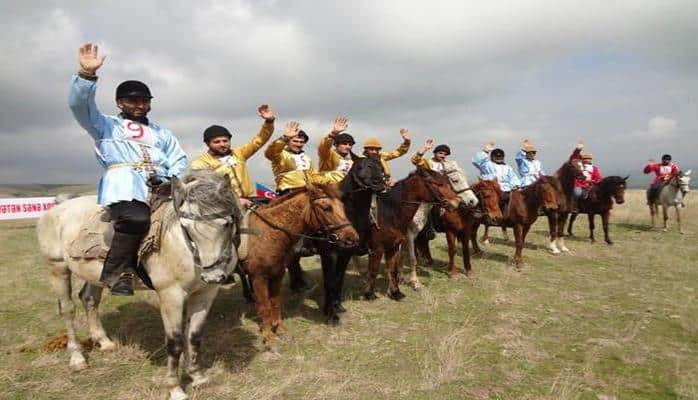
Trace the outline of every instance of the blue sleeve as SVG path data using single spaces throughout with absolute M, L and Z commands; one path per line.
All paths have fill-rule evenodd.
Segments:
M 164 148 L 162 149 L 168 161 L 168 171 L 169 177 L 176 176 L 181 176 L 187 169 L 189 165 L 188 158 L 186 154 L 181 147 L 176 137 L 171 132 L 165 131 L 168 133 Z
M 540 174 L 541 176 L 546 175 L 547 175 L 544 170 L 543 167 L 542 163 L 540 163 Z
M 517 165 L 518 170 L 520 175 L 524 176 L 528 174 L 529 173 L 529 169 L 527 161 L 525 157 L 525 153 L 523 150 L 519 150 L 521 151 L 517 152 L 515 158 Z
M 489 164 L 490 164 L 489 154 L 484 151 L 479 151 L 472 159 L 472 164 L 479 170 L 481 175 L 487 175 L 493 173 L 492 169 Z
M 96 81 L 92 81 L 80 78 L 78 75 L 73 75 L 68 102 L 71 110 L 75 118 L 82 128 L 86 130 L 94 140 L 102 139 L 106 130 L 106 123 L 108 117 L 101 113 L 97 106 L 95 101 Z
M 521 186 L 521 182 L 519 178 L 514 171 L 513 168 L 509 168 L 508 179 L 509 182 L 512 187 Z

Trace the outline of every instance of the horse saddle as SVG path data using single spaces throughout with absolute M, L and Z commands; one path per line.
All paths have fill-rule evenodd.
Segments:
M 249 252 L 250 235 L 258 235 L 261 233 L 259 230 L 249 227 L 249 217 L 252 213 L 252 209 L 246 209 L 242 215 L 242 219 L 239 226 L 240 232 L 239 239 L 239 243 L 237 243 L 237 252 L 239 261 L 241 262 L 246 260 Z

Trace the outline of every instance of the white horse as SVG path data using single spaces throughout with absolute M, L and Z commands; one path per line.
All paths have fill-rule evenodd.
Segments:
M 690 179 L 691 169 L 685 172 L 681 171 L 673 177 L 663 186 L 654 203 L 649 205 L 651 215 L 652 227 L 655 228 L 655 217 L 658 213 L 658 208 L 661 204 L 663 215 L 663 231 L 667 232 L 668 208 L 673 206 L 676 211 L 677 225 L 681 234 L 684 233 L 681 226 L 680 210 L 684 205 L 684 199 L 690 190 Z
M 207 379 L 200 370 L 198 355 L 203 324 L 219 288 L 218 284 L 206 284 L 200 278 L 203 269 L 222 268 L 224 274 L 229 275 L 238 258 L 233 242 L 235 235 L 239 234 L 239 203 L 232 191 L 228 180 L 209 171 L 192 171 L 180 181 L 173 177 L 172 184 L 173 201 L 164 204 L 163 224 L 159 251 L 140 259 L 157 293 L 165 332 L 168 363 L 166 382 L 172 400 L 188 399 L 178 376 L 180 357 L 184 350 L 186 372 L 192 379 L 192 386 L 203 384 Z M 71 275 L 74 274 L 86 282 L 79 295 L 85 309 L 91 338 L 102 351 L 113 350 L 116 346 L 107 336 L 97 313 L 103 288 L 99 280 L 103 262 L 98 259 L 73 258 L 68 251 L 83 227 L 102 210 L 93 195 L 68 200 L 54 207 L 39 219 L 37 229 L 40 250 L 50 264 L 50 283 L 59 296 L 59 312 L 64 320 L 68 338 L 67 349 L 70 354 L 70 367 L 76 371 L 88 367 L 80 343 L 76 338 L 74 322 L 75 306 L 71 298 Z
M 421 203 L 414 217 L 407 230 L 407 238 L 401 249 L 401 262 L 409 266 L 411 271 L 410 274 L 409 285 L 415 290 L 420 290 L 423 286 L 419 280 L 417 273 L 417 259 L 414 245 L 414 241 L 427 222 L 430 214 L 433 207 L 433 203 Z M 467 179 L 466 174 L 456 163 L 447 163 L 446 168 L 443 172 L 449 179 L 454 191 L 461 197 L 462 203 L 468 208 L 472 208 L 477 206 L 479 202 L 477 197 L 470 188 Z

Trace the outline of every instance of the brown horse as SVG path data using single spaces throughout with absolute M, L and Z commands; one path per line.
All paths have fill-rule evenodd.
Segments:
M 389 278 L 388 296 L 395 301 L 406 297 L 399 289 L 400 272 L 397 266 L 397 261 L 401 244 L 405 241 L 408 228 L 413 219 L 416 212 L 421 203 L 435 203 L 445 208 L 454 210 L 459 207 L 461 199 L 454 191 L 448 178 L 438 172 L 419 168 L 406 178 L 400 181 L 389 191 L 385 197 L 378 197 L 378 223 L 371 226 L 368 239 L 369 249 L 369 265 L 364 296 L 368 300 L 373 300 L 377 298 L 375 294 L 375 282 L 379 269 L 381 260 L 384 255 Z
M 553 254 L 568 253 L 569 251 L 564 242 L 564 227 L 572 208 L 573 198 L 574 183 L 576 179 L 584 177 L 579 160 L 570 160 L 562 164 L 553 177 L 553 183 L 556 190 L 556 194 L 558 205 L 558 209 L 554 211 L 548 210 L 546 214 L 548 220 L 550 240 L 549 243 L 549 249 Z
M 594 216 L 599 213 L 602 218 L 602 224 L 604 232 L 604 237 L 607 244 L 611 245 L 614 242 L 609 238 L 608 225 L 610 216 L 610 212 L 613 206 L 613 202 L 620 204 L 624 204 L 624 193 L 627 186 L 627 181 L 628 177 L 623 178 L 619 176 L 610 176 L 603 179 L 597 184 L 593 186 L 587 198 L 578 201 L 578 209 L 579 213 L 588 214 L 590 237 L 591 242 L 595 242 L 594 233 Z M 569 236 L 573 236 L 572 231 L 572 227 L 578 213 L 571 213 L 567 232 Z
M 548 176 L 540 176 L 536 182 L 524 188 L 512 191 L 510 197 L 509 203 L 502 222 L 500 225 L 504 228 L 509 227 L 513 227 L 515 236 L 515 254 L 513 259 L 513 263 L 518 270 L 523 265 L 522 252 L 526 236 L 529 231 L 531 225 L 537 220 L 539 211 L 542 208 L 544 212 L 549 213 L 558 209 L 558 205 L 556 189 L 556 180 Z M 486 233 L 483 240 L 487 240 Z M 489 224 L 485 223 L 486 228 Z
M 456 272 L 455 262 L 456 246 L 456 238 L 461 242 L 463 254 L 464 269 L 467 276 L 471 270 L 470 255 L 467 239 L 471 241 L 473 249 L 473 255 L 478 255 L 482 253 L 476 239 L 476 231 L 481 223 L 499 223 L 503 217 L 499 204 L 501 193 L 500 187 L 496 180 L 484 180 L 480 179 L 477 184 L 470 187 L 479 200 L 478 205 L 479 213 L 465 212 L 462 208 L 457 211 L 446 210 L 441 218 L 444 232 L 447 238 L 449 259 L 448 268 L 449 276 L 454 276 Z M 414 247 L 417 255 L 421 254 L 427 265 L 433 265 L 433 260 L 430 252 L 429 243 L 430 239 L 422 233 L 416 237 Z
M 256 209 L 250 216 L 249 227 L 261 233 L 250 240 L 248 253 L 242 264 L 243 269 L 248 275 L 254 290 L 254 298 L 257 312 L 262 319 L 261 330 L 264 344 L 272 348 L 283 334 L 281 306 L 281 284 L 286 268 L 295 254 L 292 249 L 301 237 L 308 237 L 312 239 L 331 242 L 341 247 L 348 248 L 354 247 L 359 242 L 359 236 L 348 220 L 345 214 L 340 192 L 332 186 L 309 186 L 305 189 L 297 190 Z

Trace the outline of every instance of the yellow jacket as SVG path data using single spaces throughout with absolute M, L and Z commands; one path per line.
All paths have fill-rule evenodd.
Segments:
M 446 171 L 450 171 L 456 169 L 460 169 L 455 161 L 447 160 L 442 161 L 444 162 L 438 162 L 432 158 L 428 159 L 423 158 L 423 155 L 418 152 L 411 158 L 411 161 L 415 166 L 443 173 Z
M 334 140 L 332 136 L 328 135 L 322 139 L 318 147 L 319 165 L 319 171 L 330 180 L 334 182 L 339 182 L 344 179 L 344 178 L 353 164 L 353 160 L 350 154 L 343 156 L 334 149 L 332 147 Z
M 223 163 L 220 159 L 207 152 L 201 155 L 196 159 L 192 161 L 191 169 L 210 169 L 222 174 L 229 176 L 231 185 L 236 194 L 241 197 L 254 197 L 256 192 L 250 179 L 246 162 L 254 154 L 268 141 L 274 130 L 274 121 L 265 121 L 257 135 L 248 143 L 242 146 L 232 149 L 230 158 L 227 163 Z
M 301 188 L 305 187 L 307 183 L 318 184 L 327 184 L 335 181 L 325 174 L 320 174 L 314 170 L 311 159 L 305 152 L 297 153 L 291 152 L 286 146 L 287 142 L 283 137 L 272 142 L 267 148 L 264 156 L 272 162 L 272 171 L 276 180 L 277 191 L 282 191 L 288 189 Z
M 381 164 L 383 168 L 386 180 L 389 180 L 391 176 L 391 170 L 389 164 L 386 162 L 396 158 L 397 158 L 407 153 L 409 149 L 411 141 L 403 141 L 403 143 L 396 149 L 390 152 L 379 152 L 380 156 Z

